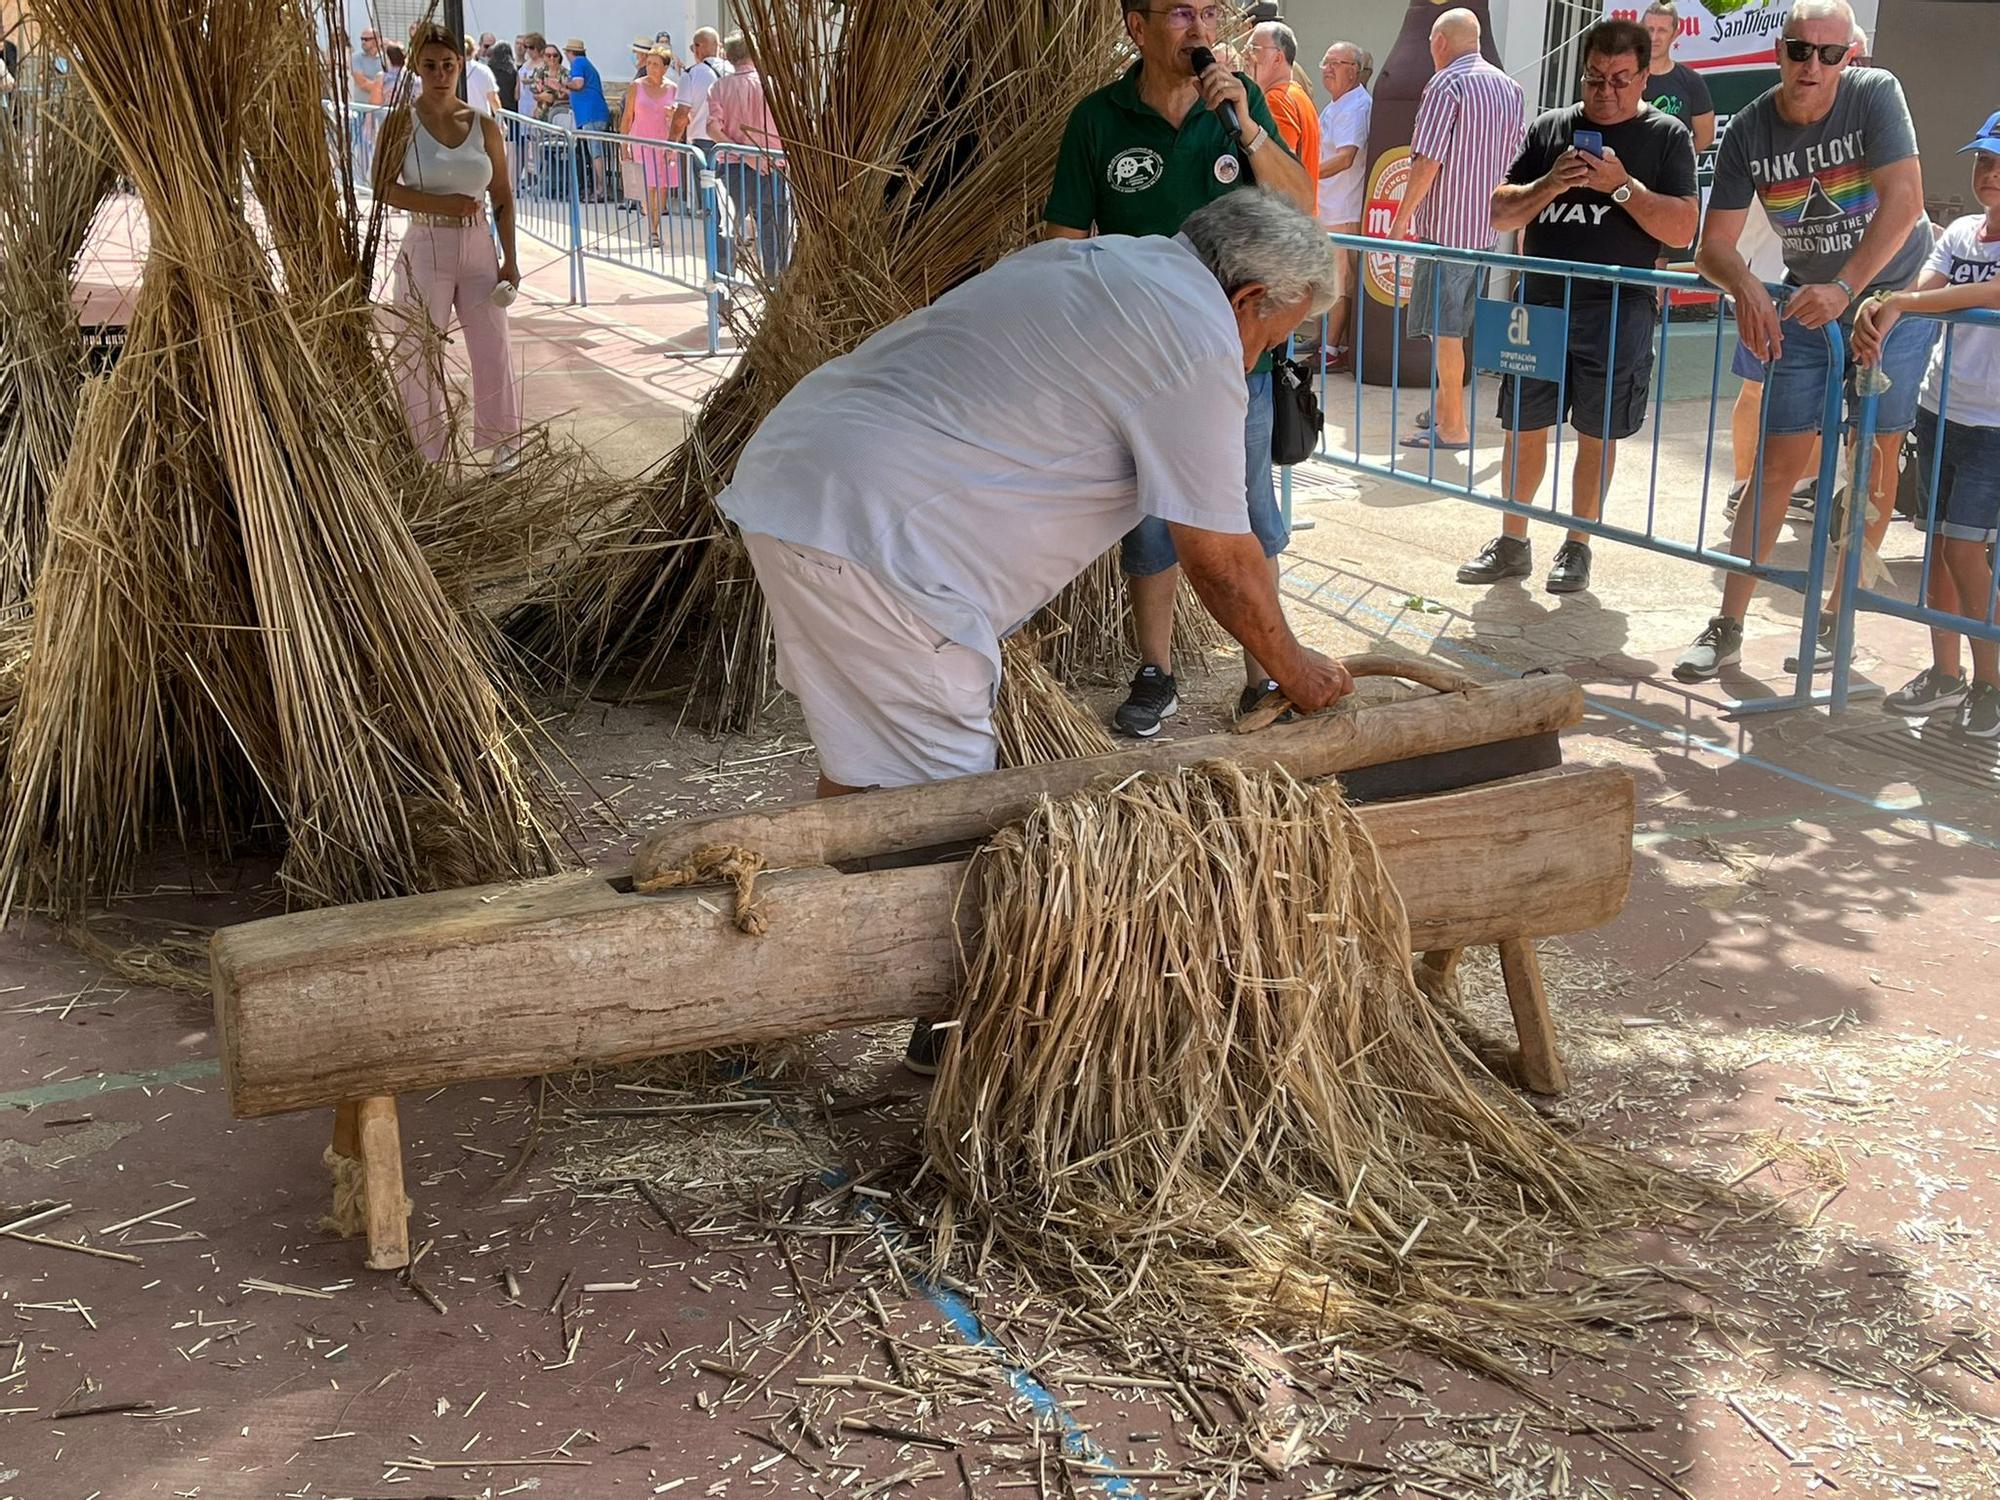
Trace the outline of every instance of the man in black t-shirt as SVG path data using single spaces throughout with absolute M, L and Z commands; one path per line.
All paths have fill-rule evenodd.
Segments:
M 1693 239 L 1700 211 L 1692 146 L 1686 126 L 1641 101 L 1651 49 L 1647 32 L 1636 21 L 1600 21 L 1585 35 L 1582 103 L 1545 112 L 1531 125 L 1521 153 L 1491 199 L 1495 231 L 1521 230 L 1523 255 L 1595 265 L 1653 269 L 1663 244 L 1684 244 Z M 1457 573 L 1461 583 L 1490 583 L 1532 572 L 1525 507 L 1531 505 L 1547 469 L 1548 429 L 1567 417 L 1576 431 L 1572 500 L 1576 517 L 1595 521 L 1612 474 L 1616 441 L 1635 434 L 1644 420 L 1658 314 L 1650 288 L 1607 281 L 1532 274 L 1525 276 L 1521 299 L 1528 304 L 1561 307 L 1568 298 L 1566 375 L 1562 383 L 1506 376 L 1501 384 L 1498 416 L 1507 434 L 1501 469 L 1507 497 L 1525 509 L 1505 516 L 1502 533 Z M 1546 585 L 1550 593 L 1574 593 L 1590 586 L 1590 553 L 1585 533 L 1573 529 L 1557 554 Z
M 1681 22 L 1674 0 L 1655 0 L 1646 11 L 1642 21 L 1651 42 L 1652 53 L 1643 100 L 1682 122 L 1691 132 L 1697 158 L 1712 146 L 1716 132 L 1716 113 L 1708 87 L 1697 70 L 1673 60 L 1673 49 L 1681 34 Z

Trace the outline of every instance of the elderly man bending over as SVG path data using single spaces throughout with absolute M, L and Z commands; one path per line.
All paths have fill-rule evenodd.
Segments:
M 1148 515 L 1166 522 L 1189 580 L 1209 610 L 1304 710 L 1322 708 L 1352 688 L 1345 671 L 1292 636 L 1261 546 L 1251 533 L 1242 478 L 1247 369 L 1333 296 L 1329 243 L 1312 217 L 1267 190 L 1240 190 L 1198 209 L 1175 236 L 1051 240 L 1020 251 L 808 375 L 781 401 L 748 445 L 718 506 L 740 528 L 773 622 L 780 681 L 798 697 L 820 760 L 820 795 L 940 780 L 994 768 L 999 643 Z M 911 1062 L 929 1062 L 928 1038 L 920 1027 Z

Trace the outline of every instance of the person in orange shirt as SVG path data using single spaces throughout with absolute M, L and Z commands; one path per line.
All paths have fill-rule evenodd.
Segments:
M 1254 27 L 1245 50 L 1246 67 L 1253 80 L 1263 89 L 1281 139 L 1289 152 L 1316 172 L 1320 149 L 1320 131 L 1317 111 L 1311 94 L 1296 82 L 1294 74 L 1298 45 L 1293 30 L 1283 22 L 1266 22 Z

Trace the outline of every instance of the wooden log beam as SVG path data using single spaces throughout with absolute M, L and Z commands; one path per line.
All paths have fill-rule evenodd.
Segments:
M 713 887 L 638 896 L 595 874 L 434 894 L 271 918 L 221 930 L 211 943 L 216 1012 L 230 1105 L 239 1116 L 263 1115 L 489 1078 L 522 1076 L 935 1013 L 953 997 L 958 970 L 957 903 L 964 861 L 849 874 L 819 866 L 769 875 L 758 885 L 770 918 L 766 935 L 749 938 L 732 925 L 730 891 Z M 1414 950 L 1429 951 L 1586 930 L 1620 909 L 1629 879 L 1634 792 L 1630 775 L 1618 769 L 1566 767 L 1458 792 L 1360 810 L 1409 909 Z
M 980 839 L 1026 816 L 1041 796 L 1069 796 L 1097 780 L 1176 768 L 1212 758 L 1226 758 L 1253 769 L 1281 766 L 1303 779 L 1558 730 L 1580 721 L 1585 707 L 1582 688 L 1566 675 L 1553 674 L 1472 687 L 1431 697 L 1343 709 L 1241 736 L 1227 733 L 1141 746 L 1118 754 L 1005 770 L 943 782 L 671 824 L 640 841 L 633 863 L 633 879 L 642 884 L 678 865 L 703 843 L 735 844 L 761 851 L 772 868 L 847 863 L 865 858 Z

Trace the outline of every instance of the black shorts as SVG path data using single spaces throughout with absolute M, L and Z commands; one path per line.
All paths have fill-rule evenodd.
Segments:
M 1500 388 L 1497 414 L 1504 431 L 1532 431 L 1552 427 L 1566 417 L 1576 431 L 1592 437 L 1628 438 L 1643 426 L 1653 364 L 1653 341 L 1659 321 L 1655 301 L 1643 289 L 1624 287 L 1618 297 L 1615 349 L 1611 300 L 1572 303 L 1569 314 L 1566 377 L 1561 387 L 1552 382 L 1504 376 Z M 1607 361 L 1616 362 L 1607 379 Z

